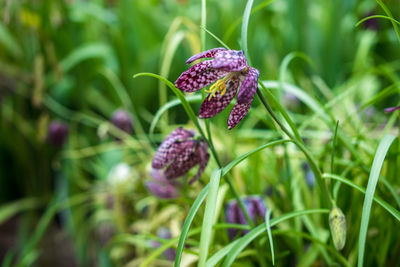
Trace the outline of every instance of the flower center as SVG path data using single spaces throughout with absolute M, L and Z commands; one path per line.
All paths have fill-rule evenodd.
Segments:
M 217 92 L 220 92 L 220 96 L 223 96 L 226 92 L 227 87 L 226 85 L 229 80 L 235 75 L 235 72 L 231 72 L 221 79 L 217 80 L 208 90 L 205 90 L 205 92 L 210 93 L 209 99 L 210 101 L 212 97 L 215 97 Z

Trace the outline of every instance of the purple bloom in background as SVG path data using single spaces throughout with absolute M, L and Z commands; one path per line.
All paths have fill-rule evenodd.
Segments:
M 310 165 L 306 162 L 302 164 L 302 168 L 304 172 L 306 182 L 308 187 L 311 189 L 314 187 L 315 183 L 315 176 L 313 172 L 310 167 Z
M 159 170 L 163 170 L 166 180 L 171 180 L 187 174 L 194 166 L 199 165 L 198 173 L 191 179 L 189 183 L 192 183 L 198 179 L 203 172 L 209 160 L 209 155 L 207 151 L 208 147 L 207 143 L 199 137 L 196 137 L 194 132 L 186 130 L 181 127 L 179 127 L 166 137 L 159 147 L 152 161 L 152 168 Z
M 171 181 L 166 179 L 164 172 L 161 170 L 152 169 L 151 175 L 154 179 L 150 181 L 147 181 L 145 185 L 146 185 L 147 189 L 154 195 L 162 199 L 166 199 L 177 198 L 178 196 L 178 191 L 177 187 L 180 185 L 173 181 Z
M 395 106 L 397 107 L 390 107 L 383 110 L 388 113 L 393 112 L 400 109 L 400 106 Z
M 162 239 L 171 239 L 172 237 L 170 230 L 166 227 L 162 227 L 157 230 L 157 236 Z M 171 261 L 174 261 L 176 256 L 176 252 L 175 249 L 171 248 L 167 248 L 163 253 L 163 256 L 167 259 Z M 158 241 L 153 241 L 155 240 L 151 241 L 151 246 L 155 248 L 159 248 L 161 245 L 162 244 Z
M 186 71 L 182 73 L 175 83 L 175 86 L 182 91 L 187 92 L 193 92 L 199 90 L 208 85 L 214 83 L 207 92 L 210 93 L 200 107 L 199 116 L 202 118 L 209 118 L 214 116 L 226 108 L 233 99 L 238 91 L 237 97 L 237 101 L 232 110 L 228 119 L 228 129 L 234 128 L 243 118 L 247 113 L 252 103 L 257 87 L 259 74 L 258 70 L 249 66 L 245 57 L 243 51 L 229 50 L 222 48 L 215 48 L 203 52 L 196 55 L 187 60 L 187 64 L 199 59 L 206 58 L 213 58 L 196 64 Z
M 130 134 L 133 132 L 133 127 L 132 118 L 130 114 L 126 111 L 122 109 L 117 109 L 113 114 L 111 118 L 111 123 L 118 128 L 127 133 Z
M 62 122 L 58 121 L 51 121 L 48 127 L 47 139 L 49 143 L 56 146 L 60 148 L 64 145 L 67 139 L 69 130 L 68 125 Z
M 266 207 L 264 202 L 262 198 L 258 196 L 251 196 L 245 198 L 242 200 L 248 214 L 252 221 L 256 224 L 258 220 L 264 221 L 266 212 Z M 239 204 L 238 204 L 237 200 L 232 200 L 227 203 L 225 211 L 226 221 L 228 223 L 240 224 L 247 225 L 246 217 L 242 211 Z M 233 240 L 237 234 L 239 230 L 231 228 L 227 230 L 230 240 Z M 244 235 L 249 231 L 243 230 L 242 234 Z
M 368 29 L 373 31 L 377 31 L 379 28 L 379 26 L 378 19 L 374 18 L 371 18 L 363 22 L 363 25 L 365 29 Z M 371 11 L 364 16 L 367 17 L 371 16 L 376 15 L 373 11 Z

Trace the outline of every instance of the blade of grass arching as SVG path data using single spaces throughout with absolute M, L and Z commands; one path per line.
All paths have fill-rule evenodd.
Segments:
M 210 179 L 210 185 L 203 220 L 199 249 L 199 254 L 198 267 L 204 267 L 207 259 L 210 242 L 211 232 L 214 221 L 214 218 L 217 198 L 221 175 L 221 170 L 219 169 L 213 172 Z
M 219 261 L 228 254 L 231 249 L 241 240 L 239 239 L 237 239 L 221 249 L 220 249 L 211 257 L 207 260 L 206 265 L 208 267 L 212 267 L 218 264 Z
M 242 250 L 251 242 L 260 235 L 266 231 L 266 226 L 264 222 L 253 229 L 243 237 L 237 240 L 238 241 L 229 252 L 222 265 L 222 267 L 226 267 L 231 266 L 234 261 Z M 310 214 L 325 213 L 329 213 L 329 209 L 309 209 L 311 210 L 296 211 L 285 214 L 271 220 L 270 228 L 283 221 L 299 216 Z M 219 256 L 224 256 L 223 254 Z
M 159 75 L 151 73 L 138 73 L 133 76 L 133 78 L 136 78 L 142 76 L 148 76 L 156 78 L 164 82 L 175 94 L 178 97 L 182 104 L 187 114 L 194 124 L 203 138 L 207 141 L 207 139 L 203 131 L 193 110 L 187 101 L 184 95 L 179 89 L 174 86 L 175 85 L 165 78 Z
M 242 24 L 241 33 L 241 46 L 244 51 L 244 53 L 249 64 L 250 65 L 252 65 L 251 62 L 250 56 L 248 52 L 247 36 L 249 20 L 250 19 L 250 15 L 253 3 L 253 0 L 248 0 L 244 11 Z
M 271 229 L 270 221 L 271 215 L 271 211 L 272 210 L 268 209 L 265 215 L 265 224 L 268 236 L 270 246 L 272 261 L 272 265 L 276 264 L 275 263 L 275 260 L 274 249 L 272 236 Z
M 394 198 L 397 204 L 398 208 L 400 208 L 400 197 L 397 192 L 395 188 L 394 189 L 392 185 L 391 185 L 389 181 L 388 181 L 383 177 L 380 178 L 380 179 L 385 186 L 387 188 Z
M 394 84 L 393 84 L 387 87 L 381 91 L 368 101 L 366 103 L 362 104 L 358 112 L 360 112 L 365 109 L 365 108 L 386 98 L 393 94 L 394 94 L 398 93 L 399 85 L 398 83 Z
M 224 167 L 223 167 L 222 171 L 222 175 L 224 176 L 233 168 L 242 161 L 247 158 L 253 154 L 258 152 L 268 147 L 276 145 L 281 144 L 288 142 L 291 142 L 291 140 L 276 140 L 278 141 L 273 141 L 266 144 L 260 146 L 240 156 L 234 160 L 232 161 Z
M 348 179 L 345 178 L 337 175 L 324 173 L 322 177 L 326 179 L 334 179 L 352 187 L 365 194 L 366 193 L 365 189 L 359 186 Z M 387 211 L 396 219 L 400 222 L 400 212 L 397 210 L 391 205 L 385 201 L 380 198 L 380 197 L 375 196 L 374 195 L 373 200 Z
M 240 24 L 242 22 L 243 16 L 242 16 L 239 18 L 233 23 L 230 26 L 225 32 L 224 37 L 223 35 L 223 40 L 227 41 L 228 40 L 229 40 L 231 36 L 234 31 Z M 257 12 L 261 10 L 265 7 L 274 2 L 276 0 L 266 0 L 261 3 L 254 8 L 252 10 L 250 14 L 252 15 Z
M 370 19 L 378 18 L 382 18 L 390 20 L 393 24 L 394 23 L 400 24 L 400 22 L 391 17 L 386 16 L 382 15 L 371 15 L 373 16 L 369 16 L 362 19 L 356 23 L 356 27 L 357 27 L 362 23 Z
M 183 225 L 182 230 L 180 235 L 176 252 L 176 256 L 174 265 L 175 267 L 179 267 L 180 266 L 184 244 L 190 228 L 190 226 L 197 212 L 204 200 L 208 193 L 209 188 L 210 184 L 207 184 L 200 193 L 195 200 L 191 207 Z
M 0 225 L 18 213 L 21 212 L 39 207 L 43 202 L 36 198 L 24 198 L 26 199 L 21 199 L 14 202 L 5 204 L 0 207 Z
M 171 39 L 165 40 L 167 45 L 166 46 L 165 53 L 163 53 L 162 58 L 160 70 L 160 75 L 163 77 L 168 77 L 170 71 L 173 58 L 177 49 L 179 45 L 182 41 L 184 39 L 185 35 L 183 31 L 179 31 L 169 36 L 171 37 L 169 38 Z M 160 80 L 159 83 L 159 106 L 163 106 L 168 100 L 167 94 L 168 92 L 165 87 L 166 87 L 165 83 Z M 165 121 L 168 122 L 168 115 L 166 112 L 165 117 Z
M 387 15 L 389 17 L 393 19 L 393 17 L 390 11 L 384 3 L 380 0 L 376 0 L 376 1 L 381 7 Z M 396 23 L 391 20 L 391 22 L 395 30 L 398 39 L 400 42 L 400 32 L 399 28 Z
M 341 255 L 338 251 L 330 246 L 325 242 L 323 242 L 320 240 L 308 234 L 302 232 L 298 232 L 291 230 L 276 230 L 272 233 L 274 233 L 274 235 L 290 235 L 299 236 L 303 238 L 307 239 L 318 245 L 322 246 L 334 256 L 339 260 L 340 260 L 343 265 L 346 266 L 350 267 L 351 266 L 347 259 Z M 308 265 L 305 266 L 309 266 L 309 263 Z
M 365 249 L 365 245 L 368 227 L 371 210 L 372 203 L 374 196 L 375 190 L 379 177 L 382 166 L 387 153 L 392 143 L 396 137 L 391 135 L 385 135 L 381 141 L 376 152 L 371 170 L 366 191 L 363 208 L 359 238 L 358 259 L 358 266 L 361 267 L 363 266 L 363 262 Z
M 201 29 L 208 33 L 211 36 L 218 42 L 227 49 L 229 50 L 230 48 L 219 38 L 210 31 L 208 29 L 201 27 Z
M 178 99 L 173 99 L 158 109 L 157 113 L 155 114 L 153 119 L 151 122 L 149 130 L 149 134 L 152 135 L 154 134 L 154 131 L 157 124 L 160 118 L 163 114 L 163 113 L 172 108 L 181 104 L 181 101 Z M 202 98 L 201 95 L 194 95 L 190 96 L 186 96 L 186 101 L 189 103 L 194 103 L 201 102 Z

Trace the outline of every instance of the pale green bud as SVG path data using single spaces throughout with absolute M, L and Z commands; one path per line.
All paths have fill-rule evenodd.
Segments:
M 340 208 L 334 206 L 330 212 L 329 219 L 329 223 L 332 237 L 334 245 L 337 250 L 341 250 L 344 247 L 346 239 L 346 219 L 343 213 Z

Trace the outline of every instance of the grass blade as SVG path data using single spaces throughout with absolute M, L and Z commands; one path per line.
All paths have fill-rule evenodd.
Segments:
M 273 141 L 266 144 L 260 146 L 240 156 L 225 166 L 222 170 L 222 174 L 223 176 L 225 175 L 233 168 L 242 161 L 255 153 L 260 151 L 268 147 L 280 144 L 282 144 L 287 142 L 291 142 L 291 140 L 276 140 L 278 141 Z
M 358 265 L 359 267 L 363 266 L 363 261 L 365 249 L 365 245 L 368 226 L 372 203 L 374 196 L 375 189 L 378 181 L 382 166 L 387 153 L 391 145 L 395 138 L 396 137 L 388 134 L 384 136 L 379 145 L 376 153 L 374 159 L 369 178 L 366 192 L 364 202 L 362 214 L 361 224 L 359 237 L 358 260 Z
M 183 225 L 182 230 L 180 235 L 176 252 L 176 256 L 174 265 L 175 267 L 179 267 L 181 261 L 184 244 L 189 231 L 190 226 L 197 212 L 204 200 L 208 193 L 209 188 L 209 184 L 203 188 L 203 189 L 198 196 L 191 207 Z
M 265 216 L 265 220 L 266 228 L 269 240 L 271 252 L 272 262 L 273 266 L 275 264 L 275 260 L 274 249 L 272 236 L 271 229 L 270 221 L 271 215 L 271 211 L 272 210 L 268 209 Z
M 205 213 L 204 215 L 201 235 L 200 240 L 200 244 L 199 259 L 198 266 L 202 267 L 207 265 L 205 265 L 207 259 L 210 241 L 212 227 L 213 225 L 217 198 L 221 175 L 221 170 L 219 169 L 213 172 L 210 179 L 210 185 L 209 192 L 205 209 Z
M 259 225 L 253 229 L 247 234 L 244 237 L 240 238 L 236 244 L 230 251 L 222 265 L 222 267 L 226 267 L 231 266 L 234 261 L 241 251 L 252 241 L 260 235 L 266 231 L 266 224 L 264 223 Z M 295 211 L 280 216 L 271 220 L 270 227 L 274 226 L 283 221 L 296 217 L 309 214 L 324 213 L 329 213 L 329 209 L 311 209 L 309 210 Z
M 247 42 L 247 37 L 248 27 L 250 16 L 251 11 L 253 3 L 253 0 L 249 0 L 246 5 L 244 13 L 243 18 L 241 33 L 241 46 L 243 50 L 249 64 L 250 65 L 251 65 L 251 61 L 249 56 Z

